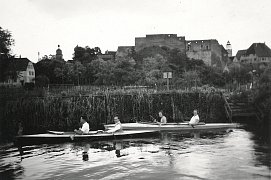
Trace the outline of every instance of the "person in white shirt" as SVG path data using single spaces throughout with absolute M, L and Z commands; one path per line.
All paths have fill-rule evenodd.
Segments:
M 196 108 L 193 112 L 194 115 L 193 116 L 189 122 L 189 126 L 190 124 L 194 129 L 194 126 L 198 124 L 200 120 L 198 115 L 197 112 Z
M 81 116 L 80 121 L 81 125 L 82 123 L 82 128 L 77 129 L 79 130 L 75 129 L 74 132 L 77 134 L 85 134 L 89 133 L 89 125 L 86 120 L 86 116 Z
M 160 122 L 157 122 L 156 119 L 154 119 L 154 123 L 166 124 L 167 122 L 167 118 L 164 116 L 162 110 L 161 112 L 160 110 L 158 114 L 161 119 L 160 118 Z
M 110 133 L 121 132 L 122 130 L 122 126 L 120 121 L 117 115 L 116 117 L 115 115 L 114 120 L 115 124 L 114 128 L 108 130 L 105 132 Z

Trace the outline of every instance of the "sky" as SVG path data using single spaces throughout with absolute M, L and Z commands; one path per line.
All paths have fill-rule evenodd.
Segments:
M 33 62 L 38 62 L 38 52 L 40 52 L 40 57 L 51 54 L 55 54 L 58 44 L 62 50 L 64 59 L 67 60 L 72 59 L 75 46 L 101 47 L 102 52 L 108 50 L 116 51 L 118 46 L 134 45 L 135 37 L 144 37 L 148 34 L 176 34 L 179 36 L 185 36 L 186 40 L 193 40 L 216 39 L 225 47 L 228 40 L 232 43 L 233 55 L 239 50 L 248 48 L 252 43 L 261 42 L 266 44 L 271 48 L 271 0 L 164 0 L 0 0 L 0 26 L 10 31 L 15 41 L 15 45 L 11 47 L 12 53 L 18 56 L 26 57 Z

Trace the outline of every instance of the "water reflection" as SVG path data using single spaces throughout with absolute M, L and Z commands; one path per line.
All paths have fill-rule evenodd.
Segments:
M 89 157 L 88 152 L 90 148 L 90 144 L 86 144 L 84 147 L 84 151 L 82 153 L 82 157 L 83 161 L 88 161 L 89 159 Z
M 220 132 L 212 133 L 194 132 L 190 134 L 183 134 L 175 132 L 165 133 L 161 133 L 159 137 L 155 138 L 131 139 L 108 141 L 69 143 L 50 145 L 26 146 L 19 151 L 13 147 L 9 147 L 4 150 L 0 149 L 0 179 L 8 178 L 9 179 L 17 178 L 28 179 L 46 179 L 50 178 L 59 179 L 256 179 L 270 179 L 270 147 L 268 143 L 257 138 L 257 135 L 244 129 L 237 129 L 231 132 Z

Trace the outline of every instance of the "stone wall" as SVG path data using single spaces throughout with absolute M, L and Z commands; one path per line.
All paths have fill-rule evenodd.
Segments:
M 133 50 L 131 49 L 135 47 L 133 46 L 119 46 L 117 52 L 116 53 L 116 57 L 124 57 L 129 55 L 129 53 Z
M 181 50 L 181 52 L 185 53 L 185 37 L 177 37 L 177 34 L 156 34 L 152 35 L 146 35 L 146 37 L 136 37 L 135 40 L 135 50 L 138 51 L 144 49 L 145 47 L 156 46 L 162 47 L 163 46 L 169 47 L 171 49 L 177 48 L 177 49 Z
M 211 48 L 211 40 L 193 40 L 191 41 L 186 41 L 186 53 L 187 57 L 192 59 L 203 60 L 205 64 L 210 65 L 211 65 L 211 53 L 212 55 Z
M 188 58 L 195 59 L 203 60 L 206 65 L 212 66 L 223 67 L 225 63 L 223 62 L 226 61 L 227 61 L 227 53 L 223 46 L 219 44 L 217 40 L 211 39 L 209 40 L 194 40 L 186 41 L 186 54 Z

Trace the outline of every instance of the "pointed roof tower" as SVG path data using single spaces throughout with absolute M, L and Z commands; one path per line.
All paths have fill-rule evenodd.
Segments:
M 228 53 L 228 56 L 231 57 L 232 57 L 232 47 L 230 41 L 228 41 L 226 45 L 226 49 Z

